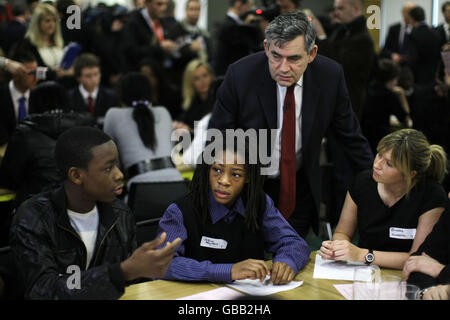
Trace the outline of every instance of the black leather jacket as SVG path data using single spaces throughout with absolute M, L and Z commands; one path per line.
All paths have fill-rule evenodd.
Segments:
M 120 263 L 128 257 L 136 248 L 136 236 L 135 221 L 131 211 L 122 201 L 117 199 L 111 203 L 97 203 L 99 214 L 99 226 L 94 254 L 87 270 L 86 265 L 87 254 L 85 246 L 81 239 L 71 225 L 67 212 L 65 192 L 63 186 L 53 190 L 36 195 L 24 202 L 18 209 L 11 226 L 10 241 L 14 257 L 25 285 L 25 299 L 116 299 L 123 295 L 126 284 L 120 269 Z M 75 280 L 73 271 L 67 268 L 74 265 L 80 267 L 80 289 L 72 289 Z
M 0 169 L 0 186 L 9 189 L 16 191 L 15 207 L 17 207 L 25 200 L 31 196 L 42 191 L 47 187 L 54 187 L 58 185 L 62 182 L 62 178 L 56 166 L 53 155 L 57 139 L 64 131 L 75 126 L 93 126 L 95 122 L 93 117 L 89 114 L 79 113 L 46 113 L 42 114 L 32 114 L 17 126 L 8 143 L 4 158 L 2 159 Z

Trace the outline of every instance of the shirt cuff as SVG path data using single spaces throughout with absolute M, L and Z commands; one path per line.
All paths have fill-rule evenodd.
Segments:
M 213 282 L 224 283 L 228 283 L 232 282 L 231 273 L 231 271 L 233 264 L 211 264 L 208 268 L 208 277 L 209 281 Z

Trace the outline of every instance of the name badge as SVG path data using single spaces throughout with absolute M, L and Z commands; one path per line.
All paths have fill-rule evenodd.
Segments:
M 416 230 L 416 228 L 408 229 L 398 228 L 394 227 L 390 227 L 390 238 L 401 239 L 406 239 L 411 240 L 415 238 Z
M 216 239 L 204 236 L 202 236 L 200 246 L 209 248 L 218 249 L 226 249 L 227 245 L 227 241 L 226 241 L 222 239 Z

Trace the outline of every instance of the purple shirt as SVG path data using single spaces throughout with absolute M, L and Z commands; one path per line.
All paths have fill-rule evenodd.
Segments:
M 188 234 L 184 224 L 183 214 L 176 204 L 171 204 L 167 209 L 159 223 L 158 234 L 166 232 L 167 236 L 166 240 L 172 241 L 178 237 L 182 240 L 166 273 L 163 279 L 172 280 L 195 281 L 204 281 L 226 283 L 232 282 L 231 273 L 232 263 L 228 264 L 216 264 L 209 261 L 198 261 L 184 256 L 185 250 L 184 242 L 187 238 Z M 305 240 L 301 238 L 289 224 L 274 205 L 272 199 L 266 195 L 266 209 L 263 215 L 262 224 L 261 228 L 265 243 L 265 250 L 274 254 L 273 257 L 273 262 L 280 262 L 285 263 L 291 267 L 295 274 L 305 266 L 309 259 L 310 249 Z M 230 223 L 234 220 L 235 214 L 239 214 L 245 217 L 245 209 L 242 199 L 238 198 L 232 210 L 216 202 L 211 192 L 210 194 L 210 211 L 213 225 L 224 218 L 226 223 Z

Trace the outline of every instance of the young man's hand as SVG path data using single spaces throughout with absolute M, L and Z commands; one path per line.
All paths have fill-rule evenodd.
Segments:
M 121 269 L 124 275 L 125 280 L 130 281 L 142 277 L 150 278 L 155 277 L 159 278 L 164 276 L 173 258 L 174 253 L 181 241 L 180 237 L 171 242 L 167 241 L 165 246 L 159 249 L 155 249 L 165 241 L 166 237 L 166 233 L 162 233 L 159 238 L 154 239 L 153 241 L 144 243 L 143 245 L 136 249 L 130 257 L 121 263 Z

